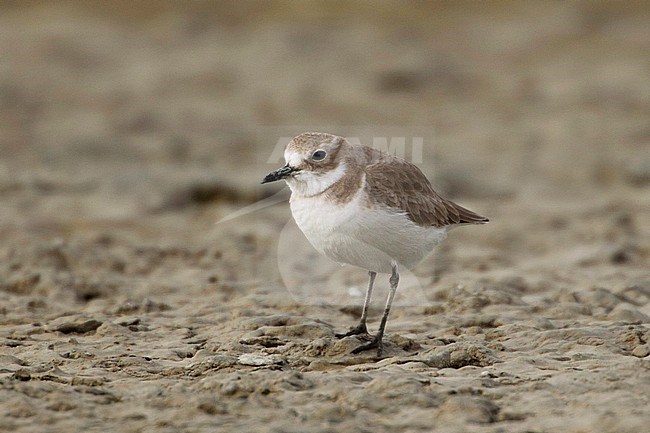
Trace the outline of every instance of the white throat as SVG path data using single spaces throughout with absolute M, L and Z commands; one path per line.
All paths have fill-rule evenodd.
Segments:
M 297 173 L 292 177 L 287 178 L 286 181 L 293 194 L 304 197 L 311 197 L 322 193 L 342 178 L 345 174 L 347 166 L 342 161 L 336 169 L 322 174 L 318 174 L 310 171 L 302 171 Z

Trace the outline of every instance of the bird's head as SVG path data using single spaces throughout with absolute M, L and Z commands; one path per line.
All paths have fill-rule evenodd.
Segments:
M 284 155 L 286 165 L 270 173 L 263 179 L 262 183 L 266 183 L 281 180 L 285 180 L 294 193 L 306 196 L 318 195 L 344 176 L 346 171 L 346 162 L 347 151 L 350 145 L 343 137 L 325 133 L 303 133 L 292 139 L 286 147 Z

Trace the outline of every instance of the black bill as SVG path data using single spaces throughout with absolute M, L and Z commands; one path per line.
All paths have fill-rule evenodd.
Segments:
M 295 172 L 300 170 L 299 169 L 286 165 L 277 170 L 266 175 L 262 181 L 262 184 L 276 181 L 281 180 L 289 176 Z

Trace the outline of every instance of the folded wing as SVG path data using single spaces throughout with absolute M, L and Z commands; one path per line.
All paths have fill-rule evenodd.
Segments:
M 410 219 L 420 226 L 442 227 L 457 224 L 480 224 L 488 222 L 488 219 L 450 201 L 443 198 L 435 192 L 426 176 L 414 165 L 402 159 L 387 156 L 365 167 L 367 189 L 370 198 L 376 205 L 383 205 L 406 213 Z

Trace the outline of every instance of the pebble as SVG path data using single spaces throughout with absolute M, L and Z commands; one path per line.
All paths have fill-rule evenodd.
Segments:
M 647 357 L 650 353 L 650 347 L 649 343 L 644 345 L 640 345 L 634 348 L 632 352 L 632 355 L 636 357 L 641 358 Z
M 498 359 L 491 350 L 484 346 L 476 344 L 462 343 L 454 343 L 447 346 L 441 347 L 436 347 L 422 354 L 420 361 L 426 364 L 430 367 L 441 368 L 453 368 L 457 369 L 467 366 L 479 366 L 483 367 L 494 364 Z
M 270 355 L 254 353 L 250 353 L 248 354 L 243 354 L 239 355 L 238 359 L 238 363 L 243 365 L 256 366 L 262 366 L 280 364 L 284 363 L 286 361 L 283 357 L 276 355 Z
M 23 381 L 28 381 L 32 379 L 31 374 L 28 369 L 21 368 L 14 372 L 13 377 L 18 380 Z
M 53 332 L 51 331 L 61 332 L 65 334 L 74 333 L 83 334 L 94 331 L 103 324 L 101 321 L 83 316 L 65 316 L 52 320 L 46 327 L 47 331 Z

